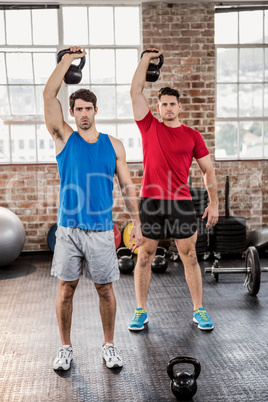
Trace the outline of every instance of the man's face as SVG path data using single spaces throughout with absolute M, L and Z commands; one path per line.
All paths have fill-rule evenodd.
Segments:
M 76 126 L 83 130 L 87 130 L 91 127 L 94 122 L 95 116 L 97 113 L 98 108 L 93 109 L 95 108 L 91 102 L 87 102 L 81 99 L 76 99 L 75 102 L 74 107 L 74 111 L 70 110 L 70 114 L 75 118 Z
M 170 121 L 174 120 L 178 118 L 178 115 L 181 109 L 181 104 L 180 102 L 178 103 L 176 96 L 166 95 L 162 95 L 158 103 L 157 108 L 158 111 L 163 121 Z

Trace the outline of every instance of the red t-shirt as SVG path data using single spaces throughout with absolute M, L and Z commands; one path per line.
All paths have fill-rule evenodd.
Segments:
M 198 159 L 210 154 L 201 135 L 199 132 L 183 124 L 179 127 L 175 128 L 171 128 L 165 125 L 152 115 L 150 111 L 141 121 L 135 121 L 142 135 L 143 151 L 143 162 L 144 168 L 141 192 L 140 196 L 148 198 L 163 199 L 184 200 L 191 199 L 188 183 L 189 170 L 191 166 L 193 157 Z

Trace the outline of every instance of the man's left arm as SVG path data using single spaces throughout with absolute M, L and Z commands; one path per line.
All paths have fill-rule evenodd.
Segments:
M 126 160 L 126 155 L 124 147 L 122 142 L 112 137 L 110 137 L 112 143 L 116 152 L 117 157 L 116 162 L 116 171 L 118 178 L 119 183 L 126 207 L 131 217 L 133 224 L 129 239 L 129 244 L 131 244 L 133 239 L 135 242 L 131 248 L 132 252 L 138 247 L 139 247 L 142 241 L 142 237 L 139 217 L 138 204 L 135 187 L 131 179 L 129 169 Z
M 215 226 L 218 221 L 218 204 L 217 183 L 215 173 L 211 160 L 210 155 L 208 155 L 202 158 L 196 160 L 198 164 L 203 176 L 205 186 L 207 190 L 209 198 L 209 204 L 204 213 L 202 217 L 203 219 L 207 216 L 207 222 L 206 226 L 208 227 Z

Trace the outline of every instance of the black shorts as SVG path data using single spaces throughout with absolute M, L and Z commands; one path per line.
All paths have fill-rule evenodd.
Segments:
M 182 239 L 191 237 L 197 230 L 197 224 L 196 213 L 193 204 L 191 200 L 163 200 L 140 197 L 139 210 L 141 224 L 142 236 L 152 239 L 159 240 L 166 237 L 171 238 Z

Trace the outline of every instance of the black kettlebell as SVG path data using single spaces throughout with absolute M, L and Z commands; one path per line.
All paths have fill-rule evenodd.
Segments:
M 199 362 L 195 359 L 191 357 L 183 356 L 179 356 L 172 359 L 168 362 L 167 368 L 167 372 L 171 380 L 170 385 L 173 393 L 177 400 L 182 401 L 186 401 L 190 400 L 195 394 L 197 390 L 197 383 L 196 381 L 199 375 L 201 370 L 201 366 Z M 185 372 L 174 373 L 173 366 L 180 363 L 185 363 L 194 365 L 194 370 L 192 374 Z
M 117 250 L 118 263 L 120 272 L 124 273 L 125 274 L 131 274 L 134 268 L 133 254 L 131 250 L 127 247 L 122 247 Z
M 146 81 L 150 82 L 154 82 L 157 81 L 160 76 L 160 70 L 163 64 L 164 60 L 164 56 L 160 54 L 158 64 L 150 63 L 147 70 L 146 75 Z M 157 51 L 156 50 L 152 51 L 148 50 L 144 50 L 141 55 L 141 59 L 144 53 L 150 53 L 152 52 L 157 53 Z
M 166 261 L 167 250 L 163 247 L 157 247 L 156 253 L 152 263 L 151 266 L 152 272 L 157 273 L 163 273 L 167 270 L 168 264 L 167 259 Z
M 79 84 L 82 78 L 82 70 L 85 64 L 86 60 L 85 56 L 84 56 L 80 59 L 80 63 L 78 66 L 73 64 L 70 66 L 67 72 L 64 77 L 64 82 L 67 84 Z M 71 53 L 82 53 L 82 51 L 80 50 L 73 52 L 69 49 L 64 49 L 60 51 L 59 51 L 57 55 L 57 63 L 59 63 L 64 55 L 67 53 L 71 54 Z

